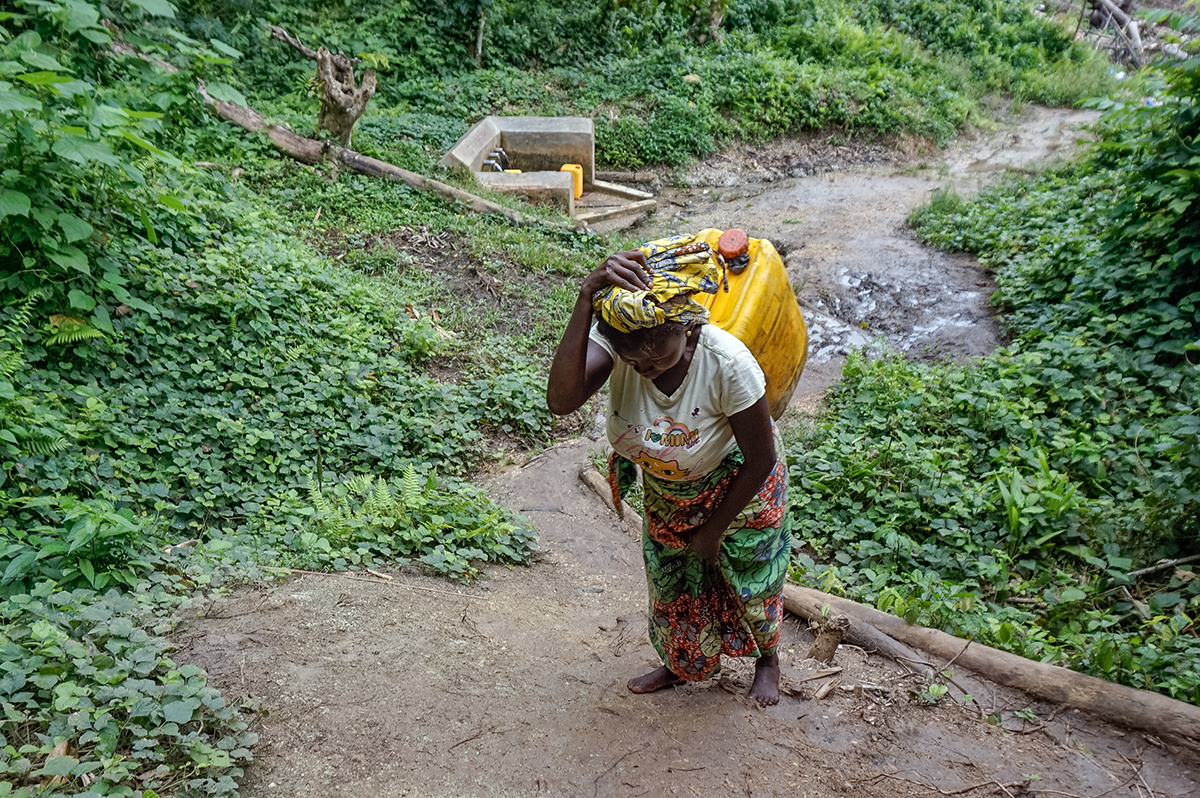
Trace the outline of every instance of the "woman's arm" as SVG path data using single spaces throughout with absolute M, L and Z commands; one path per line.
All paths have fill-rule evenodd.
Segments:
M 643 252 L 635 251 L 611 254 L 603 264 L 584 279 L 570 320 L 557 349 L 551 366 L 547 389 L 547 405 L 555 415 L 566 415 L 581 407 L 604 383 L 612 369 L 613 361 L 604 348 L 588 339 L 592 316 L 592 297 L 598 291 L 612 284 L 634 291 L 650 289 L 650 282 L 644 270 L 646 261 Z
M 722 534 L 760 490 L 775 466 L 776 457 L 768 402 L 765 393 L 754 405 L 728 418 L 738 445 L 744 457 L 744 461 L 731 482 L 725 495 L 706 521 L 693 529 L 687 546 L 699 556 L 709 562 L 717 560 Z

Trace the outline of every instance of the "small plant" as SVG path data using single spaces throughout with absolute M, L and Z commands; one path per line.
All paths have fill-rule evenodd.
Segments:
M 42 519 L 42 523 L 25 528 L 7 524 L 0 527 L 0 562 L 4 567 L 0 580 L 0 592 L 26 592 L 35 582 L 50 579 L 65 588 L 87 586 L 100 591 L 111 585 L 134 586 L 155 559 L 151 541 L 155 538 L 153 527 L 137 521 L 129 509 L 116 509 L 111 502 L 98 499 L 79 500 L 67 495 L 51 496 L 14 503 L 22 508 L 22 514 Z
M 925 688 L 919 691 L 915 690 L 910 690 L 910 699 L 926 705 L 937 705 L 948 692 L 948 687 L 944 684 L 933 682 L 925 686 Z
M 326 495 L 310 478 L 308 496 L 310 507 L 301 510 L 313 518 L 317 531 L 301 533 L 296 540 L 299 547 L 321 562 L 339 561 L 355 564 L 376 560 L 415 559 L 434 572 L 469 581 L 479 572 L 472 562 L 484 560 L 505 563 L 526 562 L 534 547 L 535 534 L 525 522 L 488 500 L 480 490 L 458 480 L 440 480 L 435 473 L 421 474 L 411 462 L 404 470 L 403 478 L 393 486 L 375 475 L 358 475 L 334 486 Z

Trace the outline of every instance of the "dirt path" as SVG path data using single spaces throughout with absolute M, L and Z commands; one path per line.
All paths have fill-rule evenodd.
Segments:
M 261 741 L 243 793 L 247 798 L 586 796 L 926 796 L 931 790 L 879 774 L 923 782 L 949 792 L 993 781 L 1008 785 L 1038 775 L 1031 787 L 1079 796 L 1200 796 L 1198 765 L 1138 734 L 1117 731 L 1077 714 L 1031 704 L 1019 694 L 985 687 L 976 697 L 987 712 L 1000 711 L 1010 732 L 983 722 L 976 709 L 948 702 L 929 707 L 909 701 L 908 689 L 917 685 L 876 658 L 845 647 L 838 654 L 842 683 L 819 702 L 812 695 L 825 680 L 799 681 L 814 665 L 801 660 L 812 638 L 793 619 L 786 626 L 785 683 L 797 692 L 766 711 L 748 701 L 749 663 L 728 661 L 721 678 L 649 696 L 632 696 L 624 682 L 656 664 L 645 636 L 645 589 L 638 543 L 576 478 L 589 444 L 563 445 L 495 481 L 494 495 L 533 518 L 542 534 L 543 560 L 523 570 L 492 569 L 485 581 L 469 588 L 401 572 L 392 585 L 314 575 L 245 590 L 184 625 L 177 659 L 202 665 L 230 699 L 251 695 L 262 706 Z M 1028 707 L 1041 721 L 1025 722 L 1012 714 Z M 1000 792 L 991 784 L 970 795 Z
M 1139 733 L 1129 733 L 986 684 L 973 687 L 975 703 L 912 701 L 918 681 L 852 647 L 839 650 L 840 681 L 824 699 L 813 696 L 829 679 L 804 680 L 816 667 L 802 659 L 812 639 L 794 619 L 786 624 L 783 654 L 786 695 L 778 706 L 762 710 L 746 697 L 751 665 L 727 660 L 721 678 L 648 696 L 630 695 L 624 682 L 658 664 L 646 638 L 645 588 L 639 541 L 576 478 L 592 443 L 586 440 L 558 447 L 495 479 L 491 495 L 533 519 L 541 534 L 542 558 L 528 569 L 491 568 L 485 580 L 469 588 L 403 571 L 389 584 L 342 576 L 311 576 L 245 589 L 186 622 L 178 636 L 178 661 L 201 664 L 230 699 L 247 697 L 261 705 L 261 741 L 242 793 L 248 798 L 590 796 L 925 796 L 937 794 L 1138 798 L 1200 796 L 1200 760 Z M 800 157 L 795 153 L 730 154 L 709 173 L 726 175 L 743 158 L 739 181 L 722 190 L 755 192 L 735 199 L 696 187 L 674 193 L 687 206 L 686 226 L 735 225 L 784 243 L 813 334 L 813 353 L 797 401 L 816 396 L 836 377 L 847 347 L 881 334 L 911 352 L 932 345 L 952 354 L 982 354 L 996 340 L 984 304 L 988 291 L 973 264 L 922 249 L 901 226 L 907 213 L 947 177 L 893 169 L 793 178 L 775 168 L 775 178 L 751 185 L 742 178 L 767 163 Z M 1018 147 L 984 141 L 949 154 L 964 181 L 988 167 L 982 147 L 1008 154 Z M 659 218 L 659 230 L 684 227 L 684 218 Z M 1003 728 L 981 718 L 999 712 Z
M 907 690 L 917 683 L 856 649 L 840 649 L 841 684 L 820 702 L 811 697 L 824 680 L 799 681 L 813 666 L 802 660 L 812 638 L 792 620 L 786 624 L 785 683 L 799 693 L 763 710 L 744 697 L 751 670 L 745 662 L 727 661 L 724 677 L 649 696 L 630 695 L 625 680 L 656 665 L 646 637 L 646 593 L 638 543 L 576 478 L 587 457 L 587 442 L 559 447 L 496 481 L 494 495 L 530 516 L 541 531 L 544 559 L 527 569 L 492 569 L 486 580 L 469 589 L 411 574 L 397 574 L 393 584 L 358 581 L 346 576 L 313 576 L 243 590 L 185 625 L 177 659 L 202 665 L 229 698 L 251 696 L 263 707 L 261 739 L 243 794 L 257 798 L 589 796 L 929 796 L 925 788 L 877 775 L 888 774 L 953 791 L 994 780 L 1006 785 L 1036 774 L 1032 787 L 1082 796 L 1140 796 L 1143 779 L 1156 796 L 1195 796 L 1200 773 L 1177 752 L 1164 750 L 1137 733 L 1121 733 L 1076 713 L 1053 713 L 1011 692 L 986 688 L 976 697 L 988 713 L 999 709 L 1010 732 L 981 721 L 977 710 L 945 701 L 934 708 L 910 701 Z M 1029 707 L 1042 721 L 1022 721 L 1012 713 Z

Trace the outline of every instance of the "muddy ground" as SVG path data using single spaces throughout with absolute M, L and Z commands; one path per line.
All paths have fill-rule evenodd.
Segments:
M 957 688 L 935 705 L 919 697 L 925 685 L 888 662 L 843 645 L 836 658 L 842 672 L 817 679 L 818 665 L 804 658 L 812 638 L 800 622 L 788 620 L 783 649 L 785 695 L 778 706 L 762 709 L 748 699 L 750 663 L 726 660 L 721 677 L 648 696 L 630 695 L 624 683 L 658 664 L 646 638 L 646 599 L 639 540 L 577 479 L 595 442 L 584 438 L 551 450 L 493 479 L 491 495 L 532 519 L 541 534 L 541 557 L 527 569 L 490 568 L 485 579 L 469 588 L 401 570 L 390 581 L 315 574 L 252 587 L 202 606 L 179 632 L 177 661 L 201 664 L 227 696 L 257 703 L 261 740 L 242 792 L 248 798 L 351 796 L 767 796 L 1066 796 L 1070 798 L 1200 796 L 1200 757 L 1146 734 L 1120 730 L 1073 711 L 1041 704 L 960 671 L 954 677 L 975 699 L 966 703 Z M 985 306 L 991 283 L 970 261 L 925 249 L 903 228 L 903 219 L 935 188 L 954 180 L 963 192 L 1028 140 L 1039 158 L 1070 145 L 1069 115 L 1038 112 L 1019 126 L 941 153 L 945 168 L 902 148 L 872 150 L 862 159 L 876 165 L 854 169 L 854 143 L 795 142 L 727 153 L 684 174 L 682 186 L 664 193 L 668 210 L 643 229 L 647 236 L 710 225 L 738 226 L 781 243 L 813 334 L 810 364 L 794 403 L 808 408 L 837 374 L 848 347 L 882 336 L 913 356 L 969 356 L 989 351 L 998 335 Z

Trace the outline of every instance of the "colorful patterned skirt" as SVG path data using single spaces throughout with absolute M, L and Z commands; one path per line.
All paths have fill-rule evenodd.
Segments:
M 719 669 L 720 655 L 761 657 L 773 654 L 778 646 L 783 615 L 782 591 L 790 559 L 790 520 L 786 512 L 787 468 L 777 436 L 776 451 L 781 454 L 765 484 L 723 535 L 717 564 L 709 564 L 686 548 L 686 531 L 703 522 L 723 497 L 744 458 L 736 447 L 713 472 L 700 480 L 684 482 L 660 480 L 642 471 L 645 500 L 643 547 L 649 590 L 649 637 L 665 666 L 675 675 L 690 682 L 712 677 Z M 610 464 L 610 478 L 616 493 L 627 483 L 633 463 L 616 457 Z

